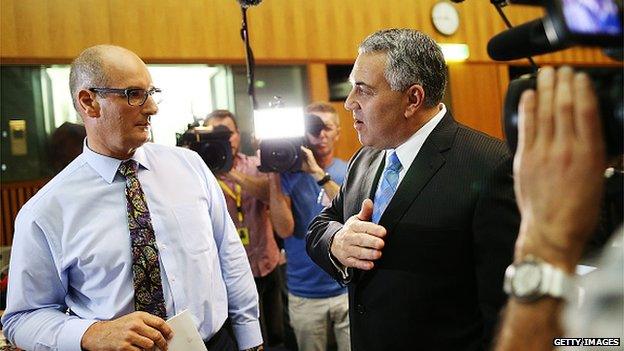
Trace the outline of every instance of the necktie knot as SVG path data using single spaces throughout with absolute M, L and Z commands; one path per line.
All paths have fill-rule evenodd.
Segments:
M 119 167 L 119 173 L 126 177 L 135 176 L 136 176 L 137 171 L 138 167 L 138 163 L 131 159 L 122 162 Z
M 390 155 L 389 159 L 389 163 L 387 167 L 387 169 L 391 171 L 398 172 L 402 169 L 402 165 L 395 151 Z

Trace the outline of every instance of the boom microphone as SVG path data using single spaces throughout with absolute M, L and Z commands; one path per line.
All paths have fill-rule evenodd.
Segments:
M 237 0 L 238 3 L 244 8 L 248 8 L 252 6 L 255 6 L 261 3 L 263 1 L 261 0 Z
M 551 52 L 564 48 L 571 45 L 564 45 L 556 41 L 556 35 L 554 36 L 555 40 L 550 41 L 545 31 L 543 19 L 540 18 L 501 32 L 489 40 L 487 48 L 488 55 L 494 60 L 501 61 L 505 61 L 519 59 Z

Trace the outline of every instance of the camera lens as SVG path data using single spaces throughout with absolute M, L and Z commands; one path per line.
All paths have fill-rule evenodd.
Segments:
M 608 155 L 620 155 L 624 153 L 623 137 L 622 132 L 624 125 L 624 99 L 622 87 L 624 74 L 622 72 L 616 73 L 610 70 L 589 69 L 585 71 L 590 75 L 599 100 L 600 110 L 606 144 L 606 150 Z M 523 76 L 510 82 L 504 104 L 503 119 L 503 126 L 506 139 L 512 153 L 515 153 L 517 147 L 518 129 L 518 106 L 522 93 L 528 89 L 535 89 L 536 85 L 536 79 L 534 74 Z
M 265 140 L 260 143 L 261 166 L 259 169 L 263 172 L 284 172 L 288 171 L 292 172 L 300 170 L 302 161 L 301 148 L 303 144 L 303 138 L 290 138 L 288 139 L 283 139 Z
M 206 141 L 199 144 L 196 150 L 207 165 L 214 173 L 221 173 L 228 172 L 232 166 L 232 160 L 231 151 L 229 151 L 229 141 L 227 144 L 219 141 Z

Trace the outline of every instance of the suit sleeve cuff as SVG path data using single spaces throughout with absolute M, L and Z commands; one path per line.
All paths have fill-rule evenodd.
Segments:
M 328 255 L 331 262 L 336 269 L 339 273 L 340 274 L 340 278 L 339 283 L 344 285 L 348 284 L 351 280 L 351 275 L 349 271 L 348 267 L 346 267 L 339 262 L 335 258 L 331 253 L 331 250 L 328 250 Z M 329 248 L 331 248 L 332 243 L 334 239 L 335 234 L 331 238 L 330 242 L 329 243 Z
M 59 334 L 59 338 L 58 342 L 59 350 L 78 351 L 82 351 L 81 345 L 81 341 L 84 334 L 89 327 L 98 320 L 93 320 L 81 319 L 76 317 L 68 320 L 65 322 Z
M 240 350 L 244 350 L 263 344 L 262 334 L 261 334 L 259 322 L 256 319 L 255 321 L 249 322 L 245 324 L 232 324 L 232 328 Z

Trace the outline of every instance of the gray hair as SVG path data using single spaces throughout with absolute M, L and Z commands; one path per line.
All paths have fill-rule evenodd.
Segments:
M 104 53 L 111 48 L 120 48 L 112 45 L 98 45 L 85 49 L 72 63 L 70 69 L 69 87 L 75 109 L 78 111 L 77 96 L 77 92 L 88 87 L 106 87 L 108 84 L 108 79 L 104 65 Z
M 419 31 L 411 29 L 400 29 L 395 28 L 378 31 L 370 35 L 359 45 L 359 54 L 382 52 L 386 53 L 387 61 L 384 76 L 393 91 L 404 91 L 414 84 L 421 85 L 425 92 L 425 107 L 432 107 L 442 101 L 447 83 L 447 72 L 443 54 L 440 48 L 431 37 Z

